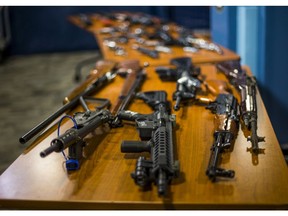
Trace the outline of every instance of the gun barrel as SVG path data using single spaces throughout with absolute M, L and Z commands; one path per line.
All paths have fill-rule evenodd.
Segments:
M 94 83 L 68 103 L 63 106 L 57 110 L 57 111 L 41 122 L 21 137 L 19 139 L 20 144 L 24 144 L 31 139 L 37 134 L 48 126 L 61 115 L 68 110 L 73 108 L 78 104 L 79 100 L 82 96 L 87 96 L 93 93 L 100 88 L 110 80 L 115 77 L 111 75 L 111 72 L 107 72 L 107 73 L 94 82 Z
M 252 151 L 254 154 L 258 154 L 261 153 L 261 149 L 260 149 L 258 144 L 259 142 L 263 142 L 265 141 L 265 137 L 259 137 L 257 134 L 257 124 L 256 120 L 255 120 L 251 122 L 251 136 L 250 136 L 246 139 L 249 141 L 251 141 L 252 147 Z
M 159 174 L 157 183 L 158 189 L 158 195 L 161 196 L 165 196 L 167 193 L 167 185 L 168 185 L 166 173 L 161 170 L 159 170 Z
M 60 149 L 58 144 L 57 143 L 53 145 L 52 145 L 44 150 L 40 152 L 40 156 L 43 158 L 47 156 L 53 152 L 59 152 Z
M 180 108 L 181 98 L 182 97 L 178 96 L 177 95 L 175 105 L 173 107 L 175 111 L 178 111 Z
M 22 144 L 24 144 L 31 139 L 37 134 L 45 128 L 55 120 L 66 111 L 73 108 L 77 103 L 79 98 L 78 96 L 71 101 L 60 108 L 54 113 L 44 120 L 37 125 L 21 137 L 19 138 L 19 142 Z
M 83 139 L 86 135 L 94 130 L 101 125 L 107 122 L 111 119 L 111 115 L 109 111 L 107 110 L 102 110 L 99 114 L 94 117 L 91 121 L 80 129 L 72 128 L 68 130 L 63 134 L 56 138 L 51 141 L 51 146 L 41 152 L 40 155 L 41 157 L 45 157 L 51 153 L 54 152 L 60 152 Z

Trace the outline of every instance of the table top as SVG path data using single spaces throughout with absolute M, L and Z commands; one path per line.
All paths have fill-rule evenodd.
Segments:
M 158 197 L 155 185 L 153 185 L 151 190 L 141 191 L 129 174 L 134 171 L 136 161 L 141 153 L 120 153 L 120 145 L 122 140 L 140 140 L 134 124 L 125 124 L 123 128 L 110 129 L 104 125 L 86 138 L 88 145 L 85 149 L 86 157 L 79 171 L 68 174 L 63 165 L 64 159 L 61 153 L 53 153 L 45 158 L 39 156 L 40 151 L 48 147 L 52 139 L 56 137 L 56 127 L 51 129 L 36 139 L 0 177 L 0 208 L 5 209 L 288 209 L 288 170 L 278 142 L 261 97 L 258 92 L 257 96 L 258 114 L 258 135 L 266 137 L 266 142 L 259 144 L 266 152 L 258 156 L 259 164 L 252 164 L 252 154 L 246 150 L 252 145 L 245 138 L 249 135 L 241 125 L 232 152 L 223 153 L 221 167 L 235 170 L 235 178 L 212 183 L 205 174 L 210 154 L 210 148 L 213 142 L 214 127 L 213 122 L 214 115 L 203 107 L 191 103 L 176 112 L 176 130 L 175 157 L 180 161 L 180 176 L 172 181 L 169 195 L 164 198 Z M 176 87 L 176 82 L 162 82 L 156 74 L 154 66 L 146 68 L 147 78 L 140 91 L 161 90 L 167 91 L 169 101 L 172 97 L 172 94 Z M 116 102 L 124 80 L 117 76 L 114 81 L 105 87 L 94 96 L 109 98 L 112 104 Z M 227 80 L 223 73 L 218 73 L 214 64 L 201 65 L 202 73 L 209 79 Z M 151 109 L 141 101 L 134 100 L 128 109 L 142 113 L 152 113 Z M 72 127 L 72 123 L 68 121 L 63 124 L 62 131 Z M 239 96 L 235 90 L 234 92 L 239 102 Z
M 215 52 L 201 49 L 195 53 L 184 52 L 182 47 L 176 46 L 169 46 L 173 52 L 167 53 L 159 52 L 159 59 L 154 59 L 140 53 L 136 50 L 132 49 L 132 45 L 137 43 L 133 40 L 129 40 L 128 44 L 121 44 L 120 46 L 124 48 L 128 53 L 124 56 L 115 55 L 114 51 L 110 50 L 107 46 L 103 45 L 104 39 L 110 36 L 109 35 L 101 34 L 99 33 L 101 28 L 103 28 L 106 26 L 100 21 L 99 16 L 93 15 L 89 15 L 90 19 L 92 22 L 92 26 L 85 27 L 78 16 L 70 16 L 69 19 L 70 22 L 79 27 L 86 30 L 94 35 L 96 39 L 100 49 L 105 59 L 108 59 L 118 61 L 122 61 L 128 59 L 140 59 L 141 63 L 148 62 L 151 66 L 164 65 L 169 65 L 171 58 L 182 57 L 191 57 L 194 64 L 205 63 L 214 63 L 229 60 L 238 60 L 240 59 L 239 55 L 228 49 L 220 45 L 219 45 L 223 51 L 222 55 Z M 118 26 L 120 22 L 112 21 L 111 20 L 112 26 Z

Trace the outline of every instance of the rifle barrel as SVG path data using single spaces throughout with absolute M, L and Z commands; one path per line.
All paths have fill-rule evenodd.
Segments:
M 68 103 L 67 103 L 56 111 L 56 112 L 51 115 L 37 125 L 21 137 L 19 139 L 20 144 L 24 144 L 49 125 L 61 115 L 68 110 L 74 108 L 77 104 L 82 96 L 86 96 L 91 94 L 93 93 L 114 78 L 114 76 L 110 74 L 112 72 L 108 72 L 94 82 L 91 86 L 87 87 L 84 91 L 77 96 Z
M 24 144 L 31 139 L 37 134 L 45 128 L 50 124 L 62 114 L 66 111 L 72 108 L 77 104 L 79 97 L 76 97 L 71 101 L 60 108 L 54 113 L 41 122 L 25 134 L 21 137 L 19 138 L 19 142 L 22 144 Z

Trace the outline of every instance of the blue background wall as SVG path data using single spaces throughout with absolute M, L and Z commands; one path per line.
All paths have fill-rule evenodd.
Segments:
M 266 10 L 266 24 L 265 22 L 266 34 L 265 45 L 266 47 L 264 59 L 264 82 L 261 87 L 263 94 L 263 98 L 270 117 L 280 143 L 288 143 L 288 23 L 288 7 L 267 7 Z
M 12 40 L 8 52 L 9 55 L 54 52 L 96 49 L 98 48 L 92 33 L 91 35 L 68 22 L 67 16 L 82 13 L 107 12 L 120 11 L 129 11 L 142 12 L 158 16 L 164 19 L 173 21 L 190 28 L 200 28 L 209 29 L 209 7 L 171 7 L 167 6 L 163 7 L 157 6 L 132 6 L 134 7 L 122 6 L 113 7 L 105 6 L 82 7 L 64 6 L 37 6 L 33 7 L 27 6 L 14 6 L 9 8 L 11 24 Z

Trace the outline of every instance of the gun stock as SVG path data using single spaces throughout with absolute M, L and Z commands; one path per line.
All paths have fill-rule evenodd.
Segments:
M 89 75 L 87 76 L 86 80 L 82 83 L 69 94 L 64 100 L 64 104 L 68 103 L 69 102 L 78 95 L 82 92 L 89 86 L 93 84 L 95 82 L 102 76 L 106 73 L 106 72 L 115 70 L 116 68 L 117 63 L 115 61 L 105 60 L 101 60 L 96 62 L 95 69 L 91 71 Z
M 129 60 L 121 62 L 121 67 L 122 69 L 127 71 L 127 75 L 120 94 L 117 101 L 111 111 L 115 118 L 111 125 L 113 127 L 117 127 L 122 126 L 122 124 L 118 117 L 119 112 L 127 108 L 133 99 L 135 95 L 139 89 L 146 78 L 146 75 L 138 60 Z

